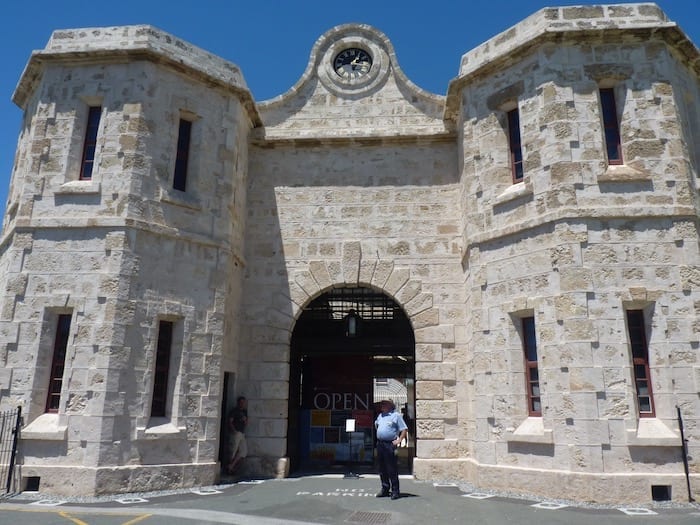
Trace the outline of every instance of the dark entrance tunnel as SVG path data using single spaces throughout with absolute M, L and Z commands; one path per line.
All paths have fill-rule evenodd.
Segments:
M 402 308 L 384 293 L 365 287 L 333 288 L 313 300 L 305 307 L 295 326 L 291 342 L 288 453 L 292 471 L 333 471 L 352 464 L 354 469 L 372 468 L 374 453 L 374 435 L 373 422 L 376 415 L 376 404 L 383 398 L 390 398 L 404 414 L 411 433 L 414 436 L 414 415 L 415 339 L 410 322 Z M 399 452 L 403 469 L 410 469 L 415 449 L 411 446 Z

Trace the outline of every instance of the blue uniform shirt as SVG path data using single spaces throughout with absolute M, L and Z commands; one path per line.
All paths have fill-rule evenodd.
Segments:
M 399 437 L 400 432 L 408 428 L 401 414 L 394 411 L 385 414 L 380 412 L 375 422 L 376 432 L 377 439 L 383 441 L 391 441 Z

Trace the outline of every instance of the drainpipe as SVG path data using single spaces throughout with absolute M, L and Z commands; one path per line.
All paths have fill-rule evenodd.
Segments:
M 678 405 L 676 407 L 681 440 L 682 454 L 683 461 L 686 479 L 689 502 L 693 502 L 695 501 L 692 494 L 690 483 L 689 465 L 688 458 L 688 449 L 687 444 L 688 440 L 684 436 L 684 430 L 682 416 L 681 411 Z

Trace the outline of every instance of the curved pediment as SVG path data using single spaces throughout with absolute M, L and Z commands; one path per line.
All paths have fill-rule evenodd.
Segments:
M 360 137 L 403 137 L 441 134 L 447 131 L 443 118 L 445 97 L 427 92 L 410 81 L 401 70 L 392 44 L 384 34 L 371 26 L 359 24 L 348 24 L 335 27 L 319 38 L 313 46 L 305 72 L 296 84 L 285 93 L 275 98 L 257 104 L 264 126 L 258 131 L 262 140 L 332 139 Z

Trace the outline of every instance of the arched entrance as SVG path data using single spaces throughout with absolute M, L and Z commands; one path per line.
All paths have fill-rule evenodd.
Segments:
M 415 375 L 415 339 L 409 320 L 402 308 L 386 294 L 366 287 L 333 288 L 313 300 L 305 307 L 296 324 L 291 339 L 288 453 L 292 470 L 334 470 L 350 464 L 356 470 L 372 467 L 374 452 L 374 432 L 375 404 L 383 398 L 391 398 L 405 415 L 411 437 L 415 435 L 414 427 L 415 401 L 414 381 Z M 415 450 L 411 439 L 407 448 L 400 450 L 400 466 L 410 471 Z

